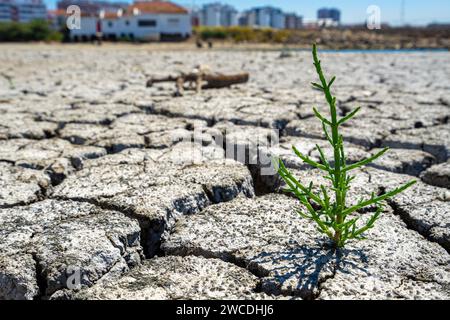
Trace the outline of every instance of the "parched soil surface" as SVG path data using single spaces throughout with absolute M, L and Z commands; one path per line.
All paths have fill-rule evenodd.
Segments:
M 308 52 L 222 51 L 176 51 L 152 50 L 152 46 L 28 45 L 0 45 L 0 89 L 0 299 L 450 299 L 450 57 L 448 53 L 323 53 L 321 57 L 327 74 L 337 76 L 335 92 L 341 117 L 360 105 L 363 110 L 342 128 L 349 161 L 356 162 L 389 145 L 390 152 L 374 163 L 357 171 L 349 197 L 350 202 L 392 189 L 414 178 L 419 183 L 388 202 L 377 225 L 366 234 L 368 240 L 349 243 L 345 250 L 331 250 L 328 241 L 316 231 L 314 225 L 298 216 L 299 201 L 282 192 L 283 184 L 270 168 L 270 158 L 278 155 L 303 182 L 326 183 L 322 173 L 303 164 L 291 151 L 292 144 L 318 161 L 317 143 L 331 157 L 331 151 L 311 108 L 315 106 L 324 114 L 328 113 L 322 94 L 309 86 L 317 78 Z M 198 64 L 208 65 L 210 70 L 227 73 L 250 72 L 250 82 L 229 88 L 186 93 L 181 97 L 174 97 L 174 83 L 161 83 L 147 89 L 146 82 L 150 77 L 188 72 Z M 371 209 L 358 213 L 363 221 L 371 216 Z

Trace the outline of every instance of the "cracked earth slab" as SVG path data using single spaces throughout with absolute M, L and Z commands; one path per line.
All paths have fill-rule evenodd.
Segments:
M 132 105 L 120 104 L 93 104 L 84 102 L 86 103 L 74 103 L 63 108 L 40 113 L 39 120 L 47 122 L 54 122 L 60 124 L 74 123 L 97 124 L 109 124 L 119 117 L 125 115 L 139 112 L 142 110 Z
M 23 206 L 0 210 L 0 220 L 2 227 L 0 234 L 1 241 L 0 248 L 1 255 L 0 272 L 0 280 L 5 284 L 0 291 L 0 296 L 5 299 L 20 299 L 43 298 L 49 297 L 57 291 L 67 288 L 73 289 L 71 276 L 76 273 L 78 281 L 73 284 L 78 288 L 91 286 L 98 280 L 125 272 L 140 263 L 142 256 L 142 248 L 140 244 L 140 228 L 138 222 L 134 219 L 130 219 L 121 213 L 109 210 L 104 210 L 90 204 L 71 201 L 46 200 L 27 206 Z M 23 261 L 18 270 L 14 273 L 14 267 L 18 262 Z
M 436 161 L 435 157 L 429 153 L 420 150 L 402 149 L 390 149 L 389 151 L 369 165 L 369 166 L 387 171 L 404 174 L 415 176 L 419 176 L 421 172 L 433 165 Z M 374 155 L 383 149 L 375 148 L 370 151 L 371 155 Z
M 422 181 L 428 184 L 449 189 L 450 189 L 450 161 L 440 164 L 435 165 L 429 168 L 420 175 Z
M 40 122 L 36 121 L 35 117 L 29 114 L 21 113 L 6 112 L 4 113 L 0 113 L 0 139 L 20 138 L 41 139 L 51 136 L 55 135 L 58 125 L 54 123 L 48 122 Z
M 214 139 L 216 143 L 224 146 L 225 147 L 234 146 L 236 152 L 239 150 L 255 149 L 259 146 L 264 146 L 278 142 L 279 136 L 279 130 L 275 129 L 248 125 L 237 125 L 228 121 L 223 121 L 217 123 L 212 127 L 205 130 L 205 134 L 210 134 Z M 231 151 L 230 149 L 225 151 Z
M 70 141 L 75 144 L 92 145 L 103 147 L 115 153 L 128 148 L 164 148 L 169 147 L 181 140 L 189 140 L 193 135 L 191 128 L 207 126 L 205 122 L 180 118 L 168 118 L 163 116 L 144 114 L 130 114 L 116 120 L 109 126 L 81 123 L 71 123 L 66 125 L 60 132 L 61 137 Z
M 50 178 L 44 172 L 26 168 L 13 166 L 11 163 L 0 162 L 0 208 L 4 207 L 8 207 L 16 205 L 30 203 L 44 198 L 47 190 L 50 186 Z
M 157 253 L 160 241 L 181 215 L 196 213 L 212 203 L 228 201 L 241 194 L 252 197 L 254 193 L 252 178 L 247 167 L 233 160 L 223 160 L 223 153 L 218 153 L 215 146 L 207 147 L 191 144 L 194 151 L 196 146 L 202 150 L 202 154 L 190 153 L 183 153 L 183 143 L 164 153 L 159 150 L 137 151 L 128 159 L 120 153 L 101 158 L 88 161 L 85 168 L 73 174 L 56 187 L 51 198 L 72 199 L 94 203 L 106 208 L 113 208 L 131 215 L 140 221 L 146 237 L 146 254 L 151 256 Z M 131 149 L 123 151 L 128 155 L 132 154 Z M 212 158 L 207 159 L 208 155 Z
M 341 126 L 341 133 L 344 137 L 344 140 L 361 146 L 366 149 L 371 149 L 377 145 L 378 141 L 389 134 L 389 130 L 386 129 L 378 123 L 378 119 L 372 119 L 372 123 L 368 118 L 364 123 L 364 127 L 360 127 L 358 128 Z M 294 120 L 287 125 L 285 130 L 287 135 L 318 139 L 322 139 L 324 135 L 322 128 L 318 119 L 314 117 Z
M 190 300 L 209 299 L 239 300 L 270 299 L 271 297 L 265 294 L 256 292 L 259 283 L 259 279 L 246 270 L 229 263 L 224 262 L 218 259 L 206 259 L 202 257 L 190 256 L 185 257 L 170 256 L 166 257 L 159 257 L 146 261 L 141 265 L 117 280 L 109 282 L 102 281 L 90 288 L 75 294 L 72 298 L 84 300 L 163 300 L 186 299 Z
M 416 232 L 409 230 L 403 222 L 389 210 L 384 213 L 374 229 L 369 232 L 367 241 L 351 242 L 346 249 L 336 252 L 327 248 L 327 241 L 317 233 L 313 224 L 300 218 L 295 210 L 298 201 L 289 197 L 273 194 L 252 199 L 238 198 L 230 202 L 210 206 L 197 215 L 182 217 L 177 223 L 173 233 L 162 246 L 166 253 L 180 256 L 193 255 L 220 259 L 238 264 L 262 278 L 262 291 L 271 294 L 293 295 L 308 299 L 319 298 L 329 299 L 335 297 L 350 299 L 362 299 L 366 298 L 379 299 L 448 299 L 450 295 L 450 257 L 446 251 L 437 244 L 426 240 Z M 369 215 L 363 215 L 362 220 L 367 219 Z
M 0 88 L 0 146 L 7 146 L 0 153 L 0 225 L 5 226 L 0 232 L 0 298 L 26 299 L 70 296 L 65 282 L 71 272 L 68 263 L 81 265 L 84 286 L 113 287 L 113 283 L 142 259 L 142 250 L 149 256 L 162 253 L 159 242 L 171 243 L 170 233 L 177 220 L 200 219 L 195 215 L 206 208 L 217 220 L 195 228 L 206 230 L 210 224 L 228 223 L 225 212 L 244 212 L 236 218 L 239 223 L 248 218 L 248 226 L 218 240 L 211 235 L 213 251 L 258 275 L 258 288 L 268 292 L 300 295 L 306 298 L 424 298 L 426 290 L 431 298 L 447 297 L 447 263 L 437 242 L 448 251 L 448 191 L 444 161 L 448 161 L 448 54 L 407 54 L 385 55 L 374 55 L 324 53 L 330 73 L 339 76 L 335 86 L 340 116 L 344 115 L 357 106 L 363 107 L 357 118 L 342 127 L 351 161 L 356 161 L 385 145 L 395 147 L 374 166 L 385 171 L 368 168 L 358 173 L 350 200 L 358 200 L 357 194 L 393 188 L 413 177 L 397 175 L 391 172 L 419 175 L 424 183 L 416 185 L 417 189 L 393 200 L 384 220 L 370 232 L 380 249 L 371 242 L 353 244 L 338 256 L 328 252 L 321 239 L 307 242 L 314 232 L 297 225 L 294 218 L 273 223 L 276 217 L 260 213 L 275 211 L 280 218 L 291 206 L 279 204 L 278 194 L 271 201 L 235 199 L 242 194 L 253 196 L 252 176 L 256 189 L 265 184 L 265 192 L 275 190 L 276 176 L 261 179 L 260 156 L 255 165 L 242 161 L 250 170 L 235 162 L 223 162 L 224 158 L 236 159 L 214 143 L 214 130 L 242 129 L 240 133 L 227 133 L 229 140 L 235 139 L 234 145 L 250 149 L 249 138 L 270 136 L 274 129 L 283 129 L 279 153 L 290 169 L 305 181 L 324 182 L 321 174 L 304 167 L 291 152 L 291 143 L 317 160 L 317 152 L 307 146 L 323 142 L 322 128 L 310 109 L 315 106 L 326 115 L 328 111 L 321 92 L 308 89 L 314 76 L 309 53 L 296 52 L 290 58 L 279 59 L 279 52 L 225 52 L 215 51 L 151 52 L 144 48 L 96 48 L 80 53 L 78 48 L 63 48 L 24 46 L 20 48 L 5 46 L 1 52 L 2 59 Z M 180 98 L 173 98 L 174 84 L 160 84 L 145 89 L 147 77 L 188 71 L 200 61 L 207 61 L 212 70 L 233 74 L 237 67 L 252 74 L 249 83 L 228 89 L 204 91 L 197 96 L 189 92 Z M 191 140 L 197 125 L 204 128 L 194 147 L 180 140 Z M 160 291 L 172 297 L 179 294 L 177 283 Z M 126 280 L 122 288 L 111 288 L 115 293 L 132 296 Z M 153 292 L 153 281 L 142 284 L 142 292 Z M 267 244 L 263 238 L 271 227 L 274 239 Z M 237 240 L 252 244 L 231 251 Z M 194 247 L 203 240 L 194 233 Z M 388 247 L 388 241 L 401 244 L 399 248 Z M 156 258 L 163 267 L 169 258 Z M 286 234 L 297 243 L 282 241 Z M 368 261 L 361 256 L 362 250 L 368 250 Z M 179 273 L 195 283 L 195 277 L 188 278 L 188 272 Z M 216 289 L 215 275 L 210 275 L 210 281 Z M 213 204 L 222 201 L 231 201 L 217 207 Z M 265 249 L 264 257 L 253 257 Z M 151 268 L 158 275 L 159 265 Z M 268 146 L 259 143 L 259 151 Z M 200 260 L 188 264 L 203 265 Z M 363 217 L 371 215 L 370 207 Z M 64 201 L 67 196 L 77 201 Z M 41 201 L 49 196 L 55 199 Z
M 441 188 L 418 181 L 414 186 L 408 189 L 388 202 L 394 207 L 396 213 L 406 222 L 409 227 L 417 231 L 429 239 L 438 243 L 444 247 L 447 251 L 450 251 L 450 192 L 445 188 Z M 411 176 L 389 173 L 381 170 L 371 169 L 367 171 L 370 175 L 372 183 L 377 185 L 384 190 L 393 188 L 411 180 Z
M 68 175 L 78 169 L 82 168 L 84 160 L 89 159 L 98 158 L 106 155 L 106 150 L 100 147 L 88 146 L 80 146 L 74 145 L 65 140 L 54 138 L 52 139 L 45 139 L 36 141 L 27 139 L 13 139 L 0 141 L 0 161 L 5 161 L 21 167 L 39 170 L 44 170 L 51 178 L 54 185 L 60 182 Z
M 188 96 L 160 102 L 154 105 L 152 112 L 159 114 L 175 117 L 183 117 L 206 120 L 210 125 L 222 121 L 229 121 L 241 125 L 249 125 L 266 127 L 279 129 L 283 129 L 287 122 L 295 118 L 296 106 L 280 104 L 275 106 L 264 99 L 256 97 L 239 97 L 233 96 L 232 92 L 217 90 L 211 90 L 202 97 L 196 96 Z
M 237 125 L 231 122 L 225 121 L 215 124 L 213 127 L 205 129 L 202 133 L 207 139 L 208 135 L 213 141 L 217 145 L 224 149 L 226 158 L 235 160 L 248 166 L 253 171 L 255 166 L 259 169 L 263 169 L 262 163 L 270 167 L 271 161 L 267 154 L 262 151 L 267 149 L 272 145 L 278 145 L 279 139 L 279 130 L 275 129 L 246 125 Z
M 45 139 L 36 141 L 27 139 L 15 139 L 0 141 L 0 161 L 3 160 L 15 163 L 15 165 L 35 169 L 42 169 L 46 168 L 59 158 L 67 158 L 77 166 L 82 167 L 83 160 L 88 159 L 98 158 L 106 155 L 106 151 L 102 148 L 97 147 L 73 145 L 65 140 L 55 138 L 53 139 Z
M 431 154 L 436 158 L 438 162 L 445 162 L 450 156 L 450 124 L 443 124 L 435 126 L 415 129 L 403 130 L 387 137 L 382 141 L 382 145 L 395 148 L 414 149 L 422 150 Z
M 37 282 L 35 262 L 31 254 L 12 254 L 14 255 L 3 256 L 5 255 L 0 256 L 0 300 L 31 300 L 38 296 L 39 296 L 39 288 Z

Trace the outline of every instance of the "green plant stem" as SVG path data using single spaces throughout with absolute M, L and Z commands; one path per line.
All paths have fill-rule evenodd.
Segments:
M 345 172 L 341 172 L 341 153 L 339 143 L 339 134 L 338 129 L 339 125 L 337 117 L 336 104 L 336 99 L 332 95 L 330 89 L 330 85 L 334 82 L 335 78 L 334 76 L 331 82 L 328 84 L 323 74 L 320 62 L 317 55 L 317 48 L 315 44 L 313 47 L 313 54 L 314 64 L 323 88 L 327 102 L 330 108 L 331 122 L 331 138 L 333 143 L 334 155 L 334 164 L 333 185 L 335 190 L 336 204 L 335 212 L 336 216 L 336 224 L 342 224 L 343 222 L 342 208 L 346 205 L 343 202 L 341 181 L 345 178 Z M 341 242 L 341 230 L 335 230 L 334 240 L 337 244 Z

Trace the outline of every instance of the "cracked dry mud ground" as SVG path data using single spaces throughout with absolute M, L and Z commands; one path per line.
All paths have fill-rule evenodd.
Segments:
M 390 145 L 390 154 L 358 172 L 350 198 L 354 202 L 362 195 L 388 190 L 414 177 L 420 183 L 389 202 L 379 223 L 367 233 L 368 241 L 350 243 L 344 251 L 330 251 L 324 238 L 294 212 L 298 201 L 280 192 L 281 182 L 276 176 L 264 174 L 269 156 L 277 155 L 304 181 L 320 182 L 321 174 L 301 163 L 290 151 L 291 144 L 316 159 L 315 144 L 326 146 L 319 123 L 312 115 L 312 105 L 326 112 L 321 94 L 308 86 L 315 78 L 309 52 L 299 52 L 281 60 L 279 52 L 247 51 L 152 51 L 145 46 L 80 46 L 2 45 L 0 52 L 0 184 L 0 299 L 411 299 L 450 299 L 450 122 L 450 58 L 448 53 L 400 53 L 396 54 L 324 53 L 322 57 L 328 74 L 337 74 L 336 91 L 341 116 L 360 104 L 363 112 L 343 129 L 350 161 L 357 161 Z M 147 77 L 188 70 L 198 64 L 207 64 L 214 70 L 226 72 L 249 71 L 252 78 L 247 85 L 173 98 L 173 84 L 160 84 L 145 89 Z M 245 157 L 232 156 L 234 150 L 246 150 Z M 360 212 L 364 220 L 370 213 Z M 276 132 L 281 136 L 276 145 Z

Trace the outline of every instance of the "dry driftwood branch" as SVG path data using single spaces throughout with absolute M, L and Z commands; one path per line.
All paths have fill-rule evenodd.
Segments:
M 221 74 L 217 75 L 207 75 L 209 74 L 204 75 L 203 80 L 207 82 L 207 83 L 202 86 L 202 89 L 206 89 L 221 88 L 228 87 L 234 84 L 239 84 L 248 82 L 249 78 L 249 74 L 247 73 L 239 73 L 241 74 L 225 75 Z
M 154 83 L 169 82 L 175 82 L 177 87 L 177 94 L 181 95 L 186 90 L 191 90 L 195 89 L 197 93 L 204 89 L 215 89 L 228 87 L 235 84 L 239 84 L 248 82 L 249 78 L 249 73 L 244 73 L 234 74 L 228 75 L 216 73 L 194 72 L 192 73 L 182 74 L 178 76 L 171 75 L 166 77 L 156 78 L 152 78 L 147 81 L 147 87 L 151 87 Z M 189 87 L 184 87 L 185 83 L 189 83 Z

